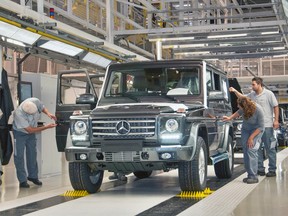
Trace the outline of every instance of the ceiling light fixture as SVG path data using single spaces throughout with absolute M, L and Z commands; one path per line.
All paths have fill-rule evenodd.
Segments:
M 162 41 L 160 42 L 165 41 L 172 41 L 191 40 L 196 39 L 193 37 L 176 37 L 172 38 L 157 38 L 149 39 L 150 42 L 153 42 Z
M 280 32 L 278 31 L 269 31 L 271 32 L 267 31 L 269 32 L 261 32 L 261 35 L 265 35 L 274 34 L 278 34 Z
M 111 62 L 111 60 L 105 58 L 99 55 L 89 52 L 90 53 L 86 54 L 82 60 L 90 63 L 95 64 L 101 67 L 106 68 Z
M 56 52 L 64 54 L 70 56 L 75 56 L 83 51 L 83 49 L 78 48 L 58 41 L 51 40 L 39 46 L 40 47 L 44 49 L 47 49 Z
M 285 49 L 284 45 L 283 47 L 273 47 L 273 50 L 284 50 Z
M 229 35 L 215 35 L 207 36 L 208 39 L 225 38 L 230 37 L 243 37 L 248 35 L 246 34 L 231 34 Z
M 4 22 L 0 21 L 0 35 L 11 39 L 16 40 L 29 45 L 33 45 L 41 36 L 41 35 L 22 29 Z
M 19 41 L 12 39 L 8 38 L 5 40 L 9 43 L 20 46 L 24 47 L 27 46 L 23 43 Z

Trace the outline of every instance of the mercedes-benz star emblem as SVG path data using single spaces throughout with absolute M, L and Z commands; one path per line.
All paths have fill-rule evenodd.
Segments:
M 116 132 L 120 135 L 127 135 L 130 131 L 131 127 L 129 123 L 130 122 L 124 121 L 119 121 L 118 123 L 117 121 L 116 128 Z

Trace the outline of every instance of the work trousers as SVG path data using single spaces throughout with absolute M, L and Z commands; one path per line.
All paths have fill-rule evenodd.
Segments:
M 256 179 L 258 178 L 257 172 L 258 168 L 258 150 L 260 146 L 261 141 L 261 137 L 263 133 L 258 134 L 253 140 L 254 146 L 253 148 L 248 148 L 247 143 L 248 139 L 250 136 L 254 131 L 255 130 L 246 130 L 242 129 L 241 138 L 243 150 L 244 162 L 244 166 L 246 171 L 248 175 L 247 177 L 249 178 Z
M 37 156 L 36 141 L 36 137 L 34 133 L 32 134 L 28 134 L 14 130 L 13 132 L 14 136 L 14 162 L 15 164 L 18 181 L 21 183 L 27 181 L 27 175 L 25 167 L 24 155 L 25 149 L 26 151 L 26 162 L 27 166 L 28 176 L 30 178 L 38 179 L 38 173 Z
M 276 166 L 276 154 L 277 154 L 276 150 L 276 146 L 272 146 L 272 142 L 275 142 L 274 131 L 273 127 L 267 127 L 262 137 L 262 148 L 259 148 L 258 153 L 258 170 L 264 172 L 265 170 L 265 168 L 263 164 L 264 158 L 264 153 L 263 151 L 265 150 L 268 157 L 269 162 L 268 165 L 268 171 L 273 172 L 275 172 L 277 167 Z

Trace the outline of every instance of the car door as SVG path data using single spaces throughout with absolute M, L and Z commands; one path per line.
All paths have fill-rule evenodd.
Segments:
M 74 70 L 72 71 L 62 71 L 58 73 L 57 87 L 56 106 L 57 127 L 56 128 L 56 139 L 57 147 L 59 152 L 63 152 L 65 150 L 70 123 L 70 117 L 75 110 L 81 110 L 83 114 L 90 114 L 91 110 L 95 108 L 98 98 L 97 93 L 102 85 L 101 77 L 104 75 L 91 75 L 85 70 Z M 92 97 L 92 101 L 78 100 L 84 97 L 91 99 Z

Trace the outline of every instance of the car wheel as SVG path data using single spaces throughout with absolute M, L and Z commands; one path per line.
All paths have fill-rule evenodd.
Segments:
M 152 173 L 152 171 L 137 171 L 135 172 L 132 173 L 138 178 L 141 179 L 150 177 Z
M 227 148 L 228 158 L 217 163 L 214 166 L 215 173 L 218 178 L 229 178 L 232 176 L 234 167 L 234 157 L 233 144 L 231 136 L 228 137 L 228 141 Z
M 182 191 L 202 191 L 206 188 L 207 176 L 207 148 L 205 142 L 202 137 L 198 137 L 196 146 L 196 150 L 194 158 L 192 161 L 181 162 L 179 163 L 178 174 L 180 187 Z
M 69 162 L 69 175 L 71 184 L 75 191 L 76 190 L 85 190 L 89 193 L 96 193 L 100 188 L 102 183 L 104 171 L 100 170 L 93 170 L 89 167 L 88 163 L 71 162 L 70 164 Z

